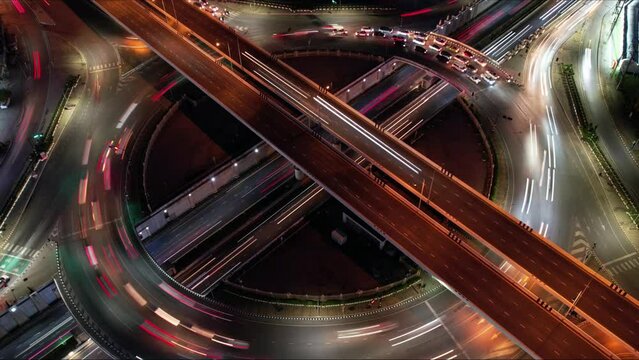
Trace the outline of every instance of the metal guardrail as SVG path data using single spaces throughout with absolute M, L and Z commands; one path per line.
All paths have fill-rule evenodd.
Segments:
M 615 170 L 602 151 L 598 143 L 598 137 L 596 133 L 597 126 L 588 121 L 574 78 L 574 71 L 571 64 L 560 64 L 561 70 L 562 78 L 566 93 L 570 103 L 570 107 L 578 126 L 582 138 L 588 145 L 597 161 L 601 167 L 609 183 L 615 190 L 625 207 L 628 215 L 635 226 L 639 228 L 638 217 L 639 212 L 635 203 Z
M 228 2 L 252 6 L 264 7 L 283 10 L 293 13 L 305 13 L 322 12 L 345 11 L 364 11 L 389 12 L 398 10 L 394 7 L 373 6 L 361 5 L 337 5 L 325 6 L 301 7 L 295 7 L 287 3 L 276 1 L 271 1 L 265 0 L 261 1 L 241 0 L 226 0 Z
M 308 56 L 331 56 L 344 57 L 361 58 L 369 60 L 375 60 L 380 62 L 384 61 L 384 57 L 364 52 L 351 51 L 347 51 L 338 49 L 306 49 L 304 50 L 287 50 L 280 52 L 274 53 L 273 56 L 278 59 L 289 58 L 294 58 Z
M 321 302 L 334 301 L 347 302 L 362 299 L 366 299 L 379 297 L 383 294 L 398 287 L 410 286 L 418 282 L 420 278 L 419 270 L 397 281 L 381 286 L 375 288 L 348 293 L 331 295 L 315 295 L 303 294 L 283 293 L 271 292 L 249 287 L 229 281 L 223 282 L 230 287 L 242 291 L 247 294 L 252 294 L 256 296 L 268 299 L 288 301 L 304 301 Z

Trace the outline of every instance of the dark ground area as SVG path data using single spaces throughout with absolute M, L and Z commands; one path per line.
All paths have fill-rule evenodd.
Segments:
M 464 110 L 457 102 L 453 102 L 425 125 L 420 131 L 422 135 L 412 146 L 426 156 L 448 170 L 478 191 L 483 192 L 485 183 L 489 174 L 489 159 L 482 142 L 480 135 Z
M 404 278 L 408 272 L 408 267 L 398 261 L 398 255 L 388 255 L 384 250 L 380 250 L 376 242 L 367 237 L 360 235 L 348 225 L 343 224 L 341 218 L 344 207 L 333 199 L 307 217 L 308 222 L 281 245 L 277 247 L 235 276 L 232 281 L 240 282 L 245 286 L 273 292 L 302 294 L 327 295 L 353 292 L 370 289 Z M 331 239 L 331 231 L 337 227 L 348 235 L 348 241 L 341 246 Z
M 167 96 L 176 98 L 185 93 L 189 99 L 198 99 L 194 101 L 185 100 L 180 108 L 164 126 L 151 150 L 146 170 L 148 199 L 153 210 L 187 188 L 194 182 L 217 167 L 243 153 L 259 141 L 258 137 L 221 107 L 188 82 L 170 91 Z
M 350 57 L 318 56 L 312 57 L 287 58 L 282 60 L 309 78 L 322 86 L 326 86 L 331 84 L 331 92 L 337 91 L 343 88 L 370 70 L 379 65 L 378 61 Z

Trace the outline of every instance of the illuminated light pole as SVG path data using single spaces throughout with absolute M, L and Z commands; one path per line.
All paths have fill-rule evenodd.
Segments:
M 421 208 L 422 199 L 424 190 L 425 183 L 425 179 L 422 179 L 422 184 L 421 188 L 420 195 L 418 203 L 418 209 L 422 209 Z M 432 183 L 431 184 L 432 186 Z
M 577 303 L 581 298 L 588 288 L 593 280 L 592 276 L 590 279 L 584 288 L 584 289 L 579 292 L 575 298 L 571 305 L 568 309 L 564 315 L 564 316 L 568 316 L 574 309 L 575 308 Z
M 435 170 L 433 167 L 433 170 L 431 180 L 429 187 L 429 190 L 427 198 L 427 204 L 431 203 L 430 202 L 431 194 L 434 181 Z

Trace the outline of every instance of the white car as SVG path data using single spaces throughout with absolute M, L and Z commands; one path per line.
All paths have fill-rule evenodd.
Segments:
M 456 70 L 462 73 L 465 73 L 466 71 L 466 67 L 465 65 L 455 61 L 452 63 L 452 67 Z
M 386 35 L 390 35 L 393 31 L 393 29 L 387 26 L 380 26 L 378 30 Z
M 374 30 L 372 27 L 369 26 L 365 26 L 361 28 L 360 31 L 365 32 L 369 34 L 372 34 Z
M 334 29 L 328 33 L 329 36 L 338 37 L 343 36 L 347 36 L 349 32 L 344 29 Z
M 496 81 L 494 78 L 486 73 L 482 73 L 481 76 L 481 78 L 489 84 L 492 85 L 494 85 Z
M 338 24 L 329 24 L 321 27 L 323 28 L 321 29 L 328 30 L 339 30 L 344 29 L 344 27 Z
M 481 82 L 481 78 L 479 76 L 472 74 L 467 74 L 468 78 L 475 83 L 478 84 Z

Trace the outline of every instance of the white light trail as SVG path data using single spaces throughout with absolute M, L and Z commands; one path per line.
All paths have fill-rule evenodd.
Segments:
M 267 78 L 264 75 L 257 71 L 254 71 L 254 73 L 267 82 L 289 98 L 315 117 L 319 119 L 326 124 L 330 124 L 329 123 L 307 107 L 283 89 Z
M 544 20 L 553 13 L 558 10 L 559 6 L 561 6 L 564 2 L 564 0 L 563 0 L 559 2 L 550 9 L 540 16 L 540 20 Z
M 442 326 L 442 324 L 440 323 L 436 325 L 435 324 L 440 321 L 437 319 L 419 327 L 408 332 L 390 339 L 387 341 L 391 342 L 396 340 L 410 335 L 423 330 L 425 330 L 417 334 L 398 342 L 390 345 L 393 347 L 397 346 L 412 340 L 416 338 L 424 335 Z
M 516 34 L 514 33 L 516 32 L 512 31 L 509 33 L 494 44 L 485 49 L 484 52 L 487 55 L 491 55 L 489 54 L 495 50 L 495 49 L 506 41 L 513 37 Z
M 397 160 L 406 166 L 412 171 L 418 173 L 422 170 L 409 161 L 371 133 L 336 109 L 322 98 L 317 96 L 313 98 L 321 105 L 346 123 L 362 135 L 377 145 L 383 150 Z
M 526 210 L 526 214 L 529 214 L 530 207 L 533 199 L 534 187 L 534 180 L 533 178 L 531 182 L 530 195 L 527 208 Z
M 555 201 L 554 200 L 555 182 L 556 177 L 555 174 L 555 169 L 553 169 L 552 172 L 553 176 L 552 177 L 552 183 L 551 198 L 551 202 Z
M 542 187 L 543 185 L 544 174 L 546 159 L 547 152 L 544 148 L 543 157 L 541 168 L 541 174 L 539 182 L 539 187 Z
M 450 350 L 444 353 L 439 355 L 432 358 L 431 360 L 435 360 L 443 357 L 453 352 L 455 350 L 453 349 Z
M 526 183 L 526 185 L 524 199 L 522 203 L 521 212 L 523 213 L 525 209 L 526 201 L 527 201 L 529 188 L 530 182 L 530 178 L 527 178 Z
M 306 99 L 308 98 L 308 94 L 292 83 L 278 74 L 276 72 L 249 53 L 245 51 L 243 54 L 260 67 L 273 76 L 285 84 L 288 87 Z
M 116 129 L 118 129 L 122 128 L 125 123 L 138 104 L 137 102 L 133 102 L 127 109 L 121 117 L 116 125 Z

